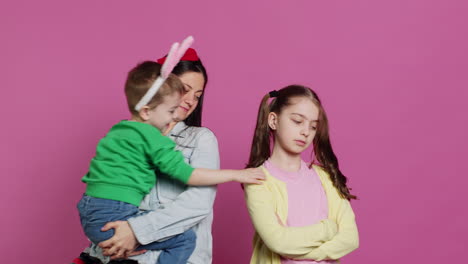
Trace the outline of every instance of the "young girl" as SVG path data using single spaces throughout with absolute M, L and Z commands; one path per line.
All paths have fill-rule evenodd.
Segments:
M 316 93 L 304 86 L 292 85 L 279 90 L 271 92 L 264 97 L 260 107 L 248 165 L 249 168 L 262 167 L 267 177 L 263 185 L 254 185 L 248 184 L 244 186 L 247 205 L 255 230 L 253 255 L 250 264 L 322 263 L 335 263 L 340 258 L 358 248 L 358 233 L 354 215 L 349 200 L 357 198 L 350 193 L 346 183 L 347 179 L 339 169 L 338 162 L 330 144 L 327 117 Z M 308 165 L 301 158 L 301 153 L 308 148 L 312 143 L 315 161 Z M 274 145 L 271 152 L 270 141 Z M 274 98 L 269 105 L 269 98 Z
M 159 74 L 164 67 L 157 63 L 148 61 L 140 64 L 130 71 L 125 88 L 128 106 L 132 116 L 131 120 L 125 120 L 114 125 L 105 137 L 98 143 L 96 156 L 92 159 L 88 173 L 82 179 L 87 185 L 85 194 L 78 204 L 81 222 L 86 235 L 95 244 L 113 237 L 113 230 L 103 231 L 102 228 L 108 221 L 125 220 L 138 215 L 138 208 L 144 196 L 149 193 L 156 181 L 155 170 L 185 184 L 202 186 L 212 185 L 229 181 L 237 181 L 247 183 L 258 183 L 262 176 L 256 171 L 234 171 L 224 170 L 196 169 L 185 163 L 183 155 L 179 151 L 175 151 L 175 142 L 161 134 L 175 119 L 175 113 L 181 102 L 181 96 L 184 92 L 184 86 L 176 75 L 168 75 L 167 80 L 162 80 L 160 89 L 155 94 L 148 96 L 149 92 L 160 79 Z M 192 229 L 161 242 L 155 242 L 144 245 L 140 249 L 164 250 L 158 259 L 158 263 L 186 263 L 194 249 L 196 236 Z

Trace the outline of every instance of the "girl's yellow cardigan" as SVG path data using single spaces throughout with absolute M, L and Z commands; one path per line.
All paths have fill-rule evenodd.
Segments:
M 338 259 L 358 248 L 359 242 L 358 233 L 354 213 L 348 200 L 341 198 L 332 183 L 328 174 L 320 166 L 313 166 L 320 179 L 328 200 L 329 218 L 313 225 L 301 227 L 287 227 L 280 223 L 286 223 L 288 212 L 288 197 L 285 183 L 273 177 L 266 169 L 262 167 L 267 177 L 263 185 L 245 185 L 245 197 L 250 215 L 256 232 L 254 238 L 254 249 L 250 264 L 280 264 L 280 256 L 297 259 L 312 259 L 318 261 L 326 259 Z

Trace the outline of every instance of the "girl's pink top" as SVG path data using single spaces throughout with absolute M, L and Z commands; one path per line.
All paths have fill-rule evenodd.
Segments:
M 287 188 L 288 198 L 288 216 L 286 226 L 293 226 L 295 227 L 311 225 L 317 223 L 322 220 L 328 218 L 328 205 L 326 196 L 320 180 L 314 169 L 309 169 L 307 165 L 304 161 L 301 161 L 300 169 L 296 172 L 287 172 L 277 167 L 269 160 L 267 160 L 264 165 L 271 175 L 285 183 Z M 284 258 L 280 259 L 282 264 L 309 264 L 316 263 L 323 264 L 338 263 L 334 261 L 294 260 Z

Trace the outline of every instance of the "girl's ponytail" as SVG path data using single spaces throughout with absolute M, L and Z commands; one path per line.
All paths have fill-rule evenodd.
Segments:
M 253 138 L 249 161 L 246 167 L 249 168 L 253 168 L 258 167 L 264 163 L 271 155 L 270 144 L 270 130 L 268 124 L 268 116 L 270 111 L 270 107 L 268 103 L 269 97 L 270 99 L 270 94 L 268 94 L 263 97 L 258 111 L 256 127 Z
M 313 141 L 314 151 L 315 157 L 319 164 L 329 175 L 332 182 L 334 186 L 338 191 L 341 197 L 348 200 L 357 199 L 356 195 L 351 195 L 350 190 L 347 186 L 347 179 L 345 175 L 340 171 L 338 160 L 334 152 L 330 141 L 329 134 L 329 128 L 328 119 L 325 112 L 322 107 L 320 101 L 315 93 L 313 94 L 317 100 L 320 109 L 318 130 L 315 137 Z

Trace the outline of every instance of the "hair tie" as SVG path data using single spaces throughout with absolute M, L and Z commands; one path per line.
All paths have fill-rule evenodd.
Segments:
M 270 91 L 269 94 L 270 98 L 277 97 L 279 96 L 279 92 L 276 90 L 272 90 L 274 91 Z
M 200 60 L 198 56 L 196 51 L 192 48 L 189 48 L 181 58 L 180 61 L 198 61 Z M 163 57 L 158 59 L 157 62 L 158 63 L 162 65 L 165 61 L 167 57 L 167 55 Z

